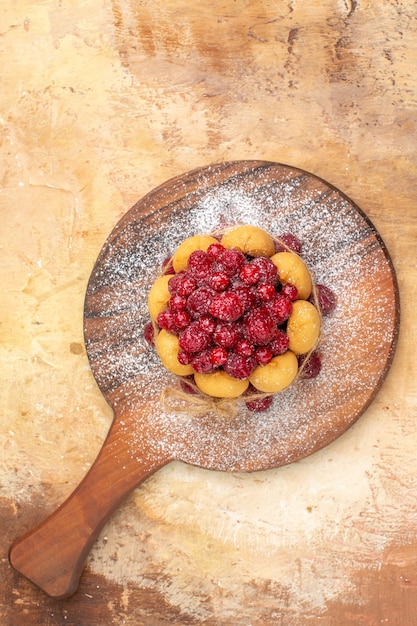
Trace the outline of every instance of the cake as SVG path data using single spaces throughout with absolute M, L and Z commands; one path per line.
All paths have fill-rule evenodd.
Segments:
M 229 227 L 213 234 L 198 234 L 186 238 L 164 262 L 161 274 L 154 281 L 148 295 L 149 322 L 144 331 L 146 340 L 154 346 L 164 367 L 179 378 L 182 391 L 216 401 L 227 399 L 244 402 L 251 411 L 264 411 L 271 405 L 274 395 L 286 389 L 297 377 L 312 378 L 320 374 L 321 357 L 317 350 L 320 338 L 322 316 L 330 313 L 337 306 L 334 294 L 327 286 L 315 284 L 310 271 L 302 258 L 302 244 L 295 235 L 288 233 L 275 237 L 257 226 L 244 224 Z

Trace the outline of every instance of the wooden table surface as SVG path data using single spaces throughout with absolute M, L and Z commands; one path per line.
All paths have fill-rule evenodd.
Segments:
M 242 1 L 98 0 L 65 2 L 24 0 L 0 6 L 1 95 L 0 100 L 0 223 L 1 303 L 0 307 L 1 501 L 0 621 L 1 625 L 264 626 L 415 626 L 417 622 L 417 421 L 415 309 L 417 305 L 416 237 L 417 233 L 417 7 L 407 0 Z M 119 218 L 142 196 L 161 183 L 192 168 L 231 159 L 263 159 L 289 164 L 315 173 L 348 194 L 371 219 L 388 247 L 397 273 L 401 298 L 401 331 L 393 367 L 376 399 L 357 423 L 331 445 L 299 463 L 255 474 L 230 474 L 205 470 L 175 462 L 158 471 L 130 496 L 105 527 L 91 553 L 78 592 L 67 601 L 52 600 L 11 568 L 6 555 L 12 541 L 56 509 L 82 479 L 101 447 L 112 418 L 89 369 L 83 341 L 83 301 L 88 278 L 100 248 Z

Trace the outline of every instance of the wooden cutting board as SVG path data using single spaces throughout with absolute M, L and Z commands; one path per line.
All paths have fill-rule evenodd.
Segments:
M 364 213 L 339 190 L 305 171 L 275 163 L 260 161 L 236 161 L 200 168 L 164 183 L 138 202 L 118 223 L 104 245 L 92 273 L 85 298 L 85 341 L 90 364 L 100 389 L 114 411 L 114 420 L 101 451 L 86 477 L 61 507 L 49 518 L 14 543 L 9 554 L 13 566 L 52 597 L 66 598 L 75 592 L 89 550 L 106 521 L 124 499 L 143 479 L 175 459 L 212 470 L 249 472 L 279 467 L 307 456 L 335 440 L 353 424 L 373 400 L 388 372 L 397 342 L 399 319 L 399 297 L 394 269 L 381 237 Z M 328 284 L 338 295 L 338 309 L 323 323 L 321 349 L 324 366 L 319 378 L 309 381 L 300 380 L 276 397 L 271 409 L 265 414 L 254 414 L 242 407 L 236 417 L 227 420 L 212 413 L 196 417 L 162 408 L 159 397 L 161 390 L 172 383 L 172 376 L 164 370 L 143 337 L 143 329 L 148 320 L 146 295 L 164 260 L 187 235 L 212 232 L 222 222 L 254 223 L 275 235 L 292 231 L 303 243 L 303 256 L 317 282 Z

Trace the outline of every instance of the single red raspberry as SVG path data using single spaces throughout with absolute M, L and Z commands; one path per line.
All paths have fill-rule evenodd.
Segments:
M 273 401 L 273 395 L 268 395 L 270 396 L 265 396 L 258 399 L 254 399 L 246 402 L 246 406 L 250 411 L 257 412 L 263 412 L 269 409 Z
M 216 327 L 216 321 L 212 316 L 208 314 L 205 314 L 197 318 L 197 322 L 202 331 L 210 335 L 213 333 Z
M 245 332 L 250 341 L 257 345 L 267 345 L 273 338 L 277 331 L 275 322 L 273 318 L 265 307 L 256 309 L 248 313 L 244 320 Z
M 177 294 L 181 296 L 189 296 L 193 292 L 196 287 L 196 282 L 188 272 L 184 271 L 176 274 L 169 279 L 168 284 L 168 289 L 171 294 Z
M 297 300 L 298 296 L 298 290 L 296 286 L 290 283 L 286 283 L 286 284 L 282 286 L 280 293 L 282 295 L 289 299 L 290 301 L 294 301 Z
M 184 277 L 185 272 L 181 272 L 179 273 L 174 275 L 169 279 L 168 284 L 168 289 L 171 294 L 177 293 L 177 290 Z
M 231 376 L 235 378 L 242 379 L 248 378 L 250 376 L 257 365 L 256 361 L 252 356 L 248 357 L 242 356 L 237 353 L 230 350 L 227 361 L 224 365 L 224 370 Z
M 173 311 L 181 311 L 185 309 L 187 304 L 187 300 L 186 296 L 182 296 L 177 293 L 172 295 L 169 301 L 169 308 Z
M 201 250 L 194 250 L 190 255 L 188 259 L 188 268 L 194 278 L 198 280 L 207 277 L 210 271 L 211 267 L 211 260 L 205 251 Z
M 187 365 L 191 364 L 194 355 L 191 353 L 181 350 L 180 349 L 177 356 L 177 360 L 183 365 Z
M 302 247 L 300 240 L 294 235 L 290 233 L 283 233 L 276 238 L 280 241 L 275 243 L 275 248 L 276 252 L 287 251 L 287 248 L 296 253 L 299 254 L 301 253 Z M 282 245 L 278 242 L 281 242 L 286 245 Z
M 253 264 L 253 262 L 249 262 L 241 268 L 239 273 L 239 277 L 244 284 L 251 285 L 255 285 L 259 280 L 261 276 L 261 271 L 257 265 Z
M 244 338 L 240 340 L 239 340 L 235 348 L 236 351 L 239 355 L 249 357 L 247 356 L 251 356 L 254 354 L 255 348 L 253 344 L 248 340 Z
M 229 283 L 229 278 L 225 272 L 215 271 L 209 275 L 208 280 L 208 285 L 213 289 L 220 292 L 224 290 L 228 287 Z
M 246 262 L 246 259 L 243 253 L 237 250 L 233 249 L 225 249 L 224 252 L 217 257 L 217 261 L 223 270 L 228 276 L 232 276 L 236 275 Z
M 280 293 L 275 295 L 273 299 L 265 304 L 269 313 L 273 318 L 278 325 L 282 323 L 288 319 L 291 314 L 292 310 L 292 302 L 286 297 Z
M 210 359 L 212 363 L 215 367 L 219 367 L 225 364 L 227 360 L 228 356 L 228 353 L 226 349 L 220 346 L 217 346 L 210 349 Z
M 250 310 L 256 306 L 257 302 L 256 287 L 254 292 L 251 287 L 242 284 L 238 284 L 231 287 L 230 291 L 236 294 L 240 300 L 243 307 L 243 311 L 246 312 Z
M 219 322 L 216 326 L 215 330 L 213 334 L 213 339 L 217 345 L 226 348 L 231 348 L 236 345 L 236 344 L 243 335 L 243 330 L 241 325 L 230 322 Z
M 187 302 L 187 306 L 188 310 L 193 317 L 198 317 L 205 314 L 209 313 L 209 306 L 216 292 L 207 287 L 202 286 L 193 291 L 189 297 Z
M 145 325 L 143 333 L 145 340 L 152 345 L 154 345 L 154 327 L 151 321 Z
M 200 352 L 208 347 L 210 343 L 210 337 L 200 329 L 197 322 L 193 320 L 188 327 L 179 334 L 179 347 L 186 352 L 196 353 Z
M 324 285 L 320 284 L 315 285 L 317 296 L 317 300 L 320 311 L 323 316 L 330 314 L 336 307 L 337 303 L 337 298 L 335 293 L 328 287 Z M 316 304 L 313 294 L 312 294 L 309 299 L 313 304 Z
M 275 356 L 285 353 L 288 349 L 289 345 L 289 340 L 288 336 L 282 329 L 278 329 L 276 335 L 270 344 L 270 348 Z
M 210 355 L 210 350 L 205 350 L 197 354 L 196 354 L 192 360 L 191 364 L 195 372 L 200 373 L 209 373 L 213 371 L 215 367 L 211 360 Z
M 241 302 L 237 295 L 232 292 L 222 292 L 214 297 L 209 305 L 208 309 L 209 313 L 218 319 L 225 321 L 236 321 L 243 313 L 243 307 Z
M 259 268 L 260 272 L 259 283 L 266 283 L 276 285 L 278 278 L 277 269 L 273 262 L 269 258 L 265 257 L 257 257 L 252 260 L 250 264 Z
M 269 301 L 273 299 L 276 294 L 275 286 L 269 283 L 262 283 L 257 286 L 257 294 L 259 298 L 263 301 Z
M 302 355 L 298 357 L 298 363 L 299 367 L 303 366 L 303 367 L 300 373 L 301 378 L 306 379 L 311 379 L 317 377 L 321 370 L 321 358 L 317 353 L 313 352 L 306 362 L 307 355 Z
M 174 312 L 168 309 L 166 309 L 159 313 L 156 320 L 159 327 L 169 331 L 174 334 L 179 333 L 174 320 Z
M 274 355 L 273 351 L 269 345 L 265 346 L 261 346 L 257 348 L 256 349 L 254 355 L 256 362 L 261 365 L 265 365 L 270 362 L 272 358 Z
M 189 325 L 191 321 L 191 317 L 189 313 L 188 312 L 183 310 L 178 310 L 180 311 L 174 311 L 173 314 L 173 321 L 175 325 L 178 329 L 184 329 Z
M 213 243 L 208 247 L 207 252 L 208 257 L 212 260 L 217 260 L 220 256 L 225 250 L 224 246 L 222 244 L 218 243 Z

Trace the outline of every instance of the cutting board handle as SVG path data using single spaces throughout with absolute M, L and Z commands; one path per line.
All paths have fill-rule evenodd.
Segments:
M 14 542 L 9 551 L 10 562 L 13 567 L 50 596 L 57 599 L 68 598 L 77 590 L 81 574 L 90 549 L 108 519 L 130 492 L 141 482 L 172 459 L 162 457 L 156 458 L 148 454 L 149 448 L 143 440 L 140 444 L 141 458 L 132 460 L 132 444 L 129 445 L 129 434 L 124 426 L 125 420 L 120 416 L 114 420 L 103 446 L 93 465 L 82 481 L 70 496 L 52 515 Z

